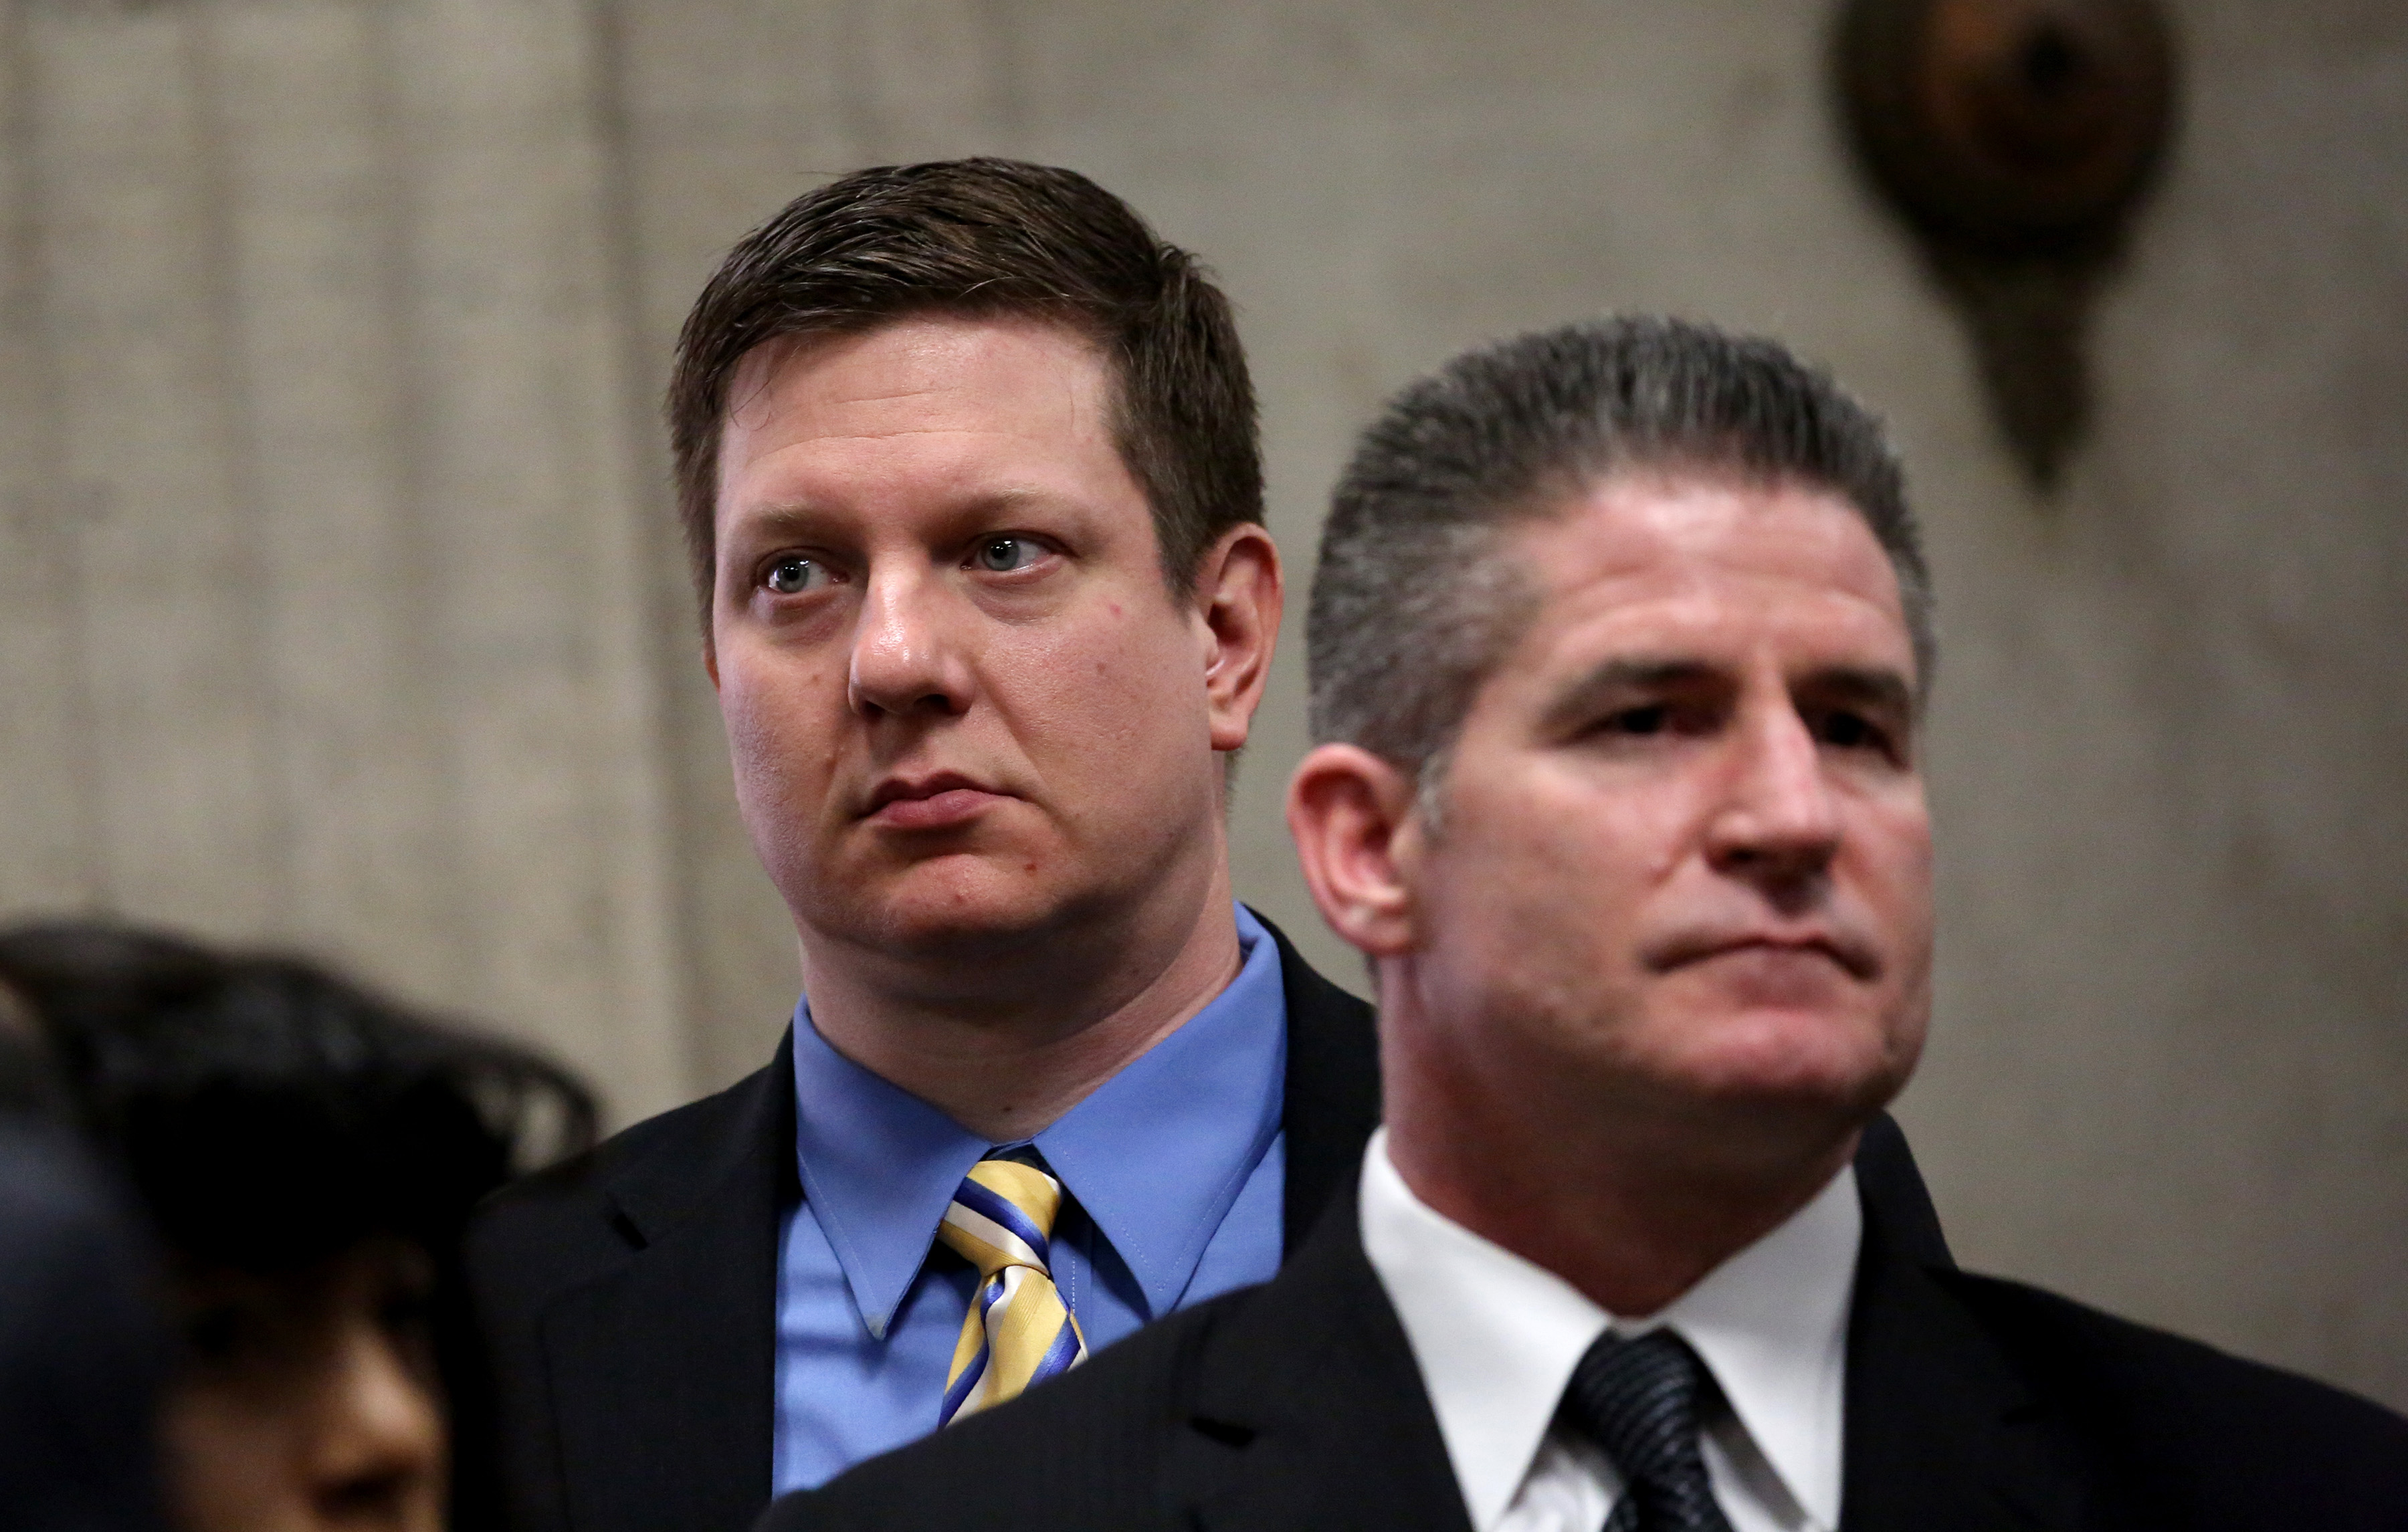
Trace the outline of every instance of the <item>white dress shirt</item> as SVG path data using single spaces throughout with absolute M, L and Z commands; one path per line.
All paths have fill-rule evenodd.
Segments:
M 1721 1264 L 1663 1311 L 1636 1320 L 1611 1315 L 1562 1279 L 1433 1211 L 1410 1191 L 1388 1157 L 1384 1128 L 1373 1138 L 1361 1175 L 1360 1221 L 1366 1253 L 1398 1314 L 1421 1372 L 1475 1532 L 1598 1532 L 1623 1486 L 1610 1460 L 1589 1442 L 1553 1430 L 1554 1416 L 1577 1361 L 1607 1328 L 1633 1337 L 1667 1325 L 1690 1343 L 1732 1408 L 1705 1425 L 1702 1449 L 1713 1491 L 1735 1532 L 1833 1532 L 1840 1514 L 1845 1339 L 1862 1220 L 1852 1166 L 1783 1224 Z

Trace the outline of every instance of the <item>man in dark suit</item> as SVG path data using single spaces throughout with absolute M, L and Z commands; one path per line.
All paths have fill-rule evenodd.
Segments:
M 1932 655 L 1928 582 L 1894 456 L 1863 409 L 1776 346 L 1680 323 L 1631 319 L 1570 326 L 1475 351 L 1400 394 L 1361 442 L 1326 530 L 1310 624 L 1316 748 L 1291 782 L 1288 817 L 1319 909 L 1377 970 L 1387 1127 L 1371 1140 L 1355 1194 L 1274 1281 L 1181 1314 L 1021 1401 L 773 1508 L 764 1532 L 861 1526 L 1561 1529 L 1579 1532 L 2408 1525 L 2408 1423 L 2359 1399 L 2008 1282 L 1959 1273 L 1851 1167 L 1918 1057 L 1930 1001 L 1929 835 L 1916 736 Z
M 989 1404 L 1162 1313 L 1272 1275 L 1292 1240 L 1343 1184 L 1378 1117 L 1375 1040 L 1368 1008 L 1314 974 L 1277 932 L 1232 900 L 1223 812 L 1228 776 L 1267 676 L 1283 608 L 1280 559 L 1264 528 L 1254 395 L 1226 301 L 1188 253 L 1163 242 L 1118 198 L 1067 170 L 980 160 L 860 171 L 806 194 L 738 245 L 699 296 L 682 336 L 668 403 L 681 512 L 742 812 L 798 932 L 806 995 L 773 1062 L 726 1093 L 629 1129 L 590 1159 L 501 1197 L 473 1237 L 472 1273 L 498 1370 L 508 1475 L 528 1532 L 736 1532 L 770 1498 Z M 986 1215 L 1037 1218 L 1049 1266 L 1034 1284 L 982 1268 L 958 1232 Z M 1015 1345 L 1044 1306 L 1068 1352 Z

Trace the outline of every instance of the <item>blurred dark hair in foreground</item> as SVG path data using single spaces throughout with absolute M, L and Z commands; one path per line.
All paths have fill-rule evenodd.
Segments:
M 396 1234 L 436 1249 L 450 1245 L 475 1202 L 523 1166 L 583 1148 L 595 1137 L 595 1109 L 586 1091 L 563 1071 L 521 1048 L 428 1023 L 307 962 L 279 955 L 222 953 L 165 935 L 98 923 L 50 923 L 0 930 L 0 981 L 31 1009 L 74 1117 L 134 1185 L 169 1250 L 192 1260 L 265 1275 L 298 1268 L 343 1252 L 372 1234 Z

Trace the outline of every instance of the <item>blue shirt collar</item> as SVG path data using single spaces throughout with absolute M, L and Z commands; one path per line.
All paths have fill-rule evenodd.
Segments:
M 1176 1308 L 1209 1241 L 1280 1126 L 1284 1077 L 1285 1023 L 1283 977 L 1276 944 L 1248 909 L 1235 909 L 1242 957 L 1240 972 L 1222 994 L 1032 1140 L 1137 1280 L 1155 1318 Z M 807 995 L 796 1009 L 796 1154 L 806 1199 L 838 1258 L 867 1329 L 881 1338 L 910 1290 L 955 1187 L 991 1146 L 929 1105 L 836 1052 L 811 1026 Z

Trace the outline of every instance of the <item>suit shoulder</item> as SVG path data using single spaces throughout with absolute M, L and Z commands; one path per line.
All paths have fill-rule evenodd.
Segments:
M 2351 1393 L 2012 1281 L 1954 1272 L 1938 1275 L 1999 1339 L 2013 1363 L 2147 1495 L 2161 1494 L 2198 1505 L 2202 1525 L 2249 1525 L 2258 1507 L 2297 1525 L 2367 1525 L 2366 1511 L 2395 1517 L 2408 1502 L 2408 1419 Z
M 891 1453 L 859 1465 L 820 1489 L 787 1496 L 773 1504 L 755 1532 L 804 1532 L 808 1529 L 934 1525 L 959 1519 L 964 1505 L 979 1507 L 977 1525 L 990 1532 L 1051 1532 L 1076 1526 L 1147 1527 L 1164 1514 L 1157 1472 L 1173 1432 L 1182 1426 L 1198 1356 L 1215 1332 L 1244 1310 L 1261 1289 L 1249 1287 L 1159 1320 L 1009 1405 L 988 1410 Z
M 468 1264 L 480 1287 L 534 1283 L 549 1288 L 575 1281 L 624 1256 L 639 1241 L 618 1210 L 611 1188 L 627 1175 L 705 1178 L 754 1096 L 767 1085 L 766 1068 L 724 1090 L 632 1124 L 585 1153 L 511 1182 L 488 1196 L 473 1217 L 466 1240 Z
M 2204 1410 L 2289 1416 L 2319 1431 L 2408 1446 L 2408 1420 L 2367 1399 L 2295 1373 L 2232 1355 L 2202 1342 L 2125 1319 L 2026 1283 L 1967 1273 L 1950 1273 L 1941 1278 L 2015 1347 L 2021 1360 L 2059 1373 L 2077 1372 L 2096 1385 L 2138 1398 L 2155 1396 Z

